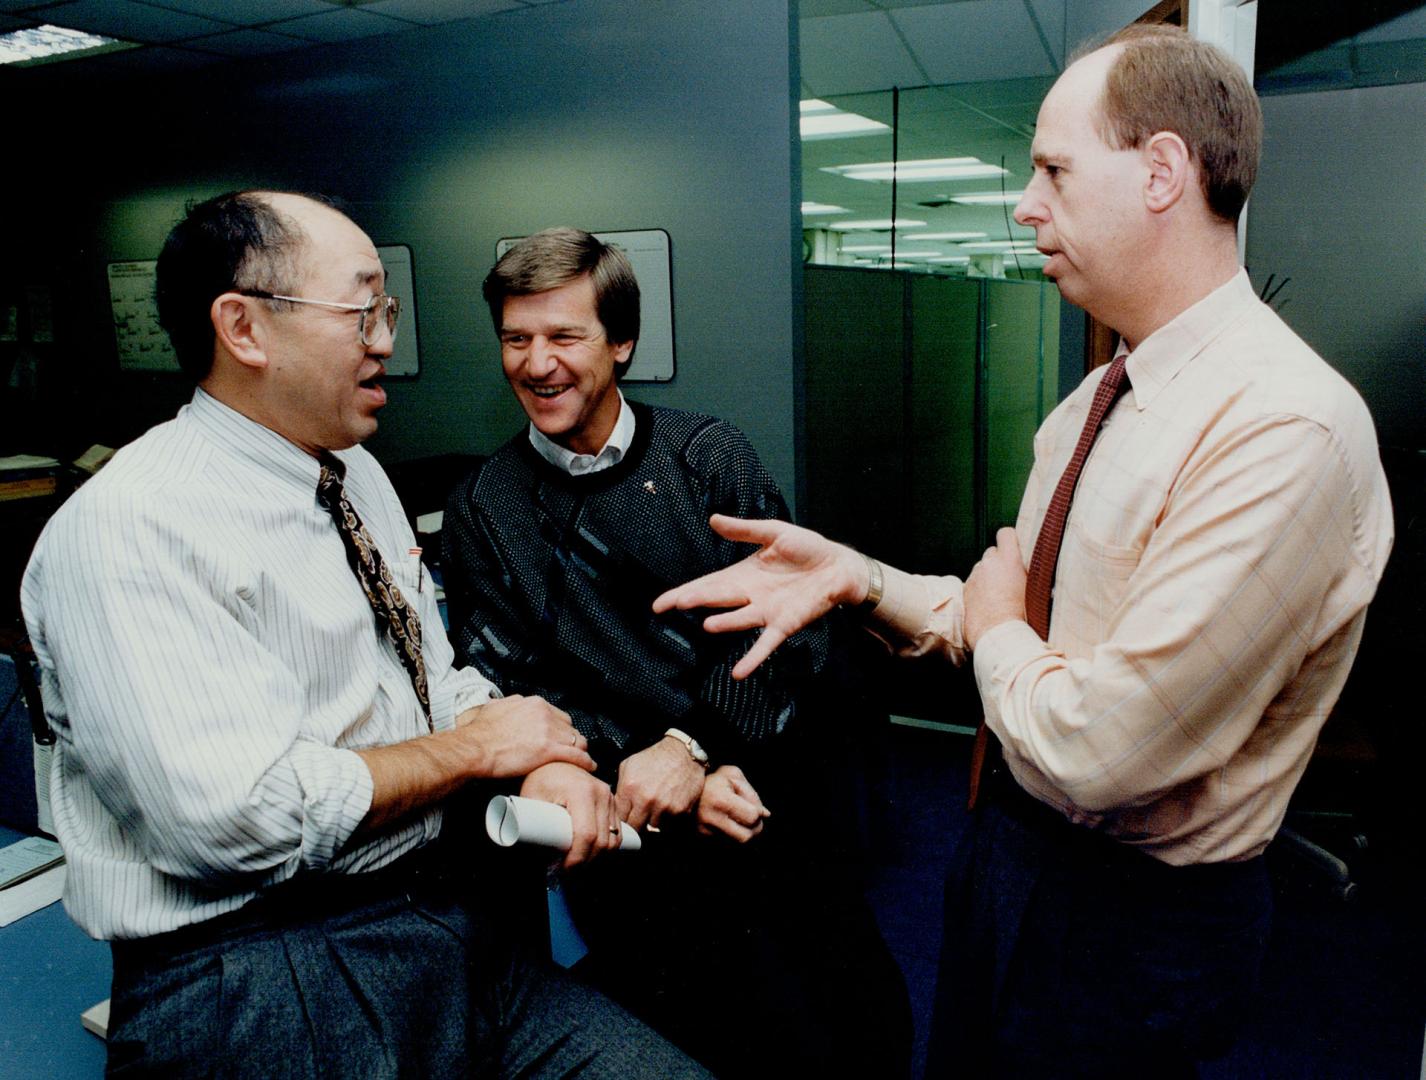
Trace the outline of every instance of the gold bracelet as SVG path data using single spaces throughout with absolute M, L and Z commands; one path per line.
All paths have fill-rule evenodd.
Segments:
M 881 601 L 884 594 L 884 581 L 883 568 L 879 562 L 863 554 L 868 568 L 868 588 L 866 596 L 858 606 L 858 610 L 867 613 L 874 611 Z

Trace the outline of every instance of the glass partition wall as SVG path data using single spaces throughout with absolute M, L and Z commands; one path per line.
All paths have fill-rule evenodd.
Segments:
M 1018 79 L 844 96 L 803 103 L 803 209 L 805 320 L 802 519 L 814 528 L 910 570 L 964 573 L 1000 526 L 1013 523 L 1030 462 L 1033 432 L 1059 398 L 1060 302 L 1054 286 L 1042 277 L 1031 229 L 1014 224 L 1010 214 L 1027 180 L 1034 117 L 1050 79 Z

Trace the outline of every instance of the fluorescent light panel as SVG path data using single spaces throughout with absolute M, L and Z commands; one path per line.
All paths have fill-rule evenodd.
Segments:
M 800 102 L 800 135 L 803 140 L 810 141 L 875 134 L 889 129 L 887 124 L 857 114 L 844 111 L 820 99 L 808 99 Z
M 921 242 L 940 241 L 972 241 L 985 239 L 989 235 L 983 232 L 965 231 L 949 231 L 945 232 L 913 233 L 908 234 L 907 238 Z
M 951 202 L 967 205 L 1008 205 L 1016 203 L 1023 195 L 1024 191 L 1008 191 L 1003 193 L 999 192 L 977 192 L 951 196 Z
M 964 243 L 959 245 L 962 250 L 974 252 L 1001 252 L 1014 250 L 1022 252 L 1036 252 L 1034 240 L 1023 239 L 1021 240 L 991 240 L 969 243 Z
M 899 182 L 922 182 L 989 178 L 1006 174 L 1007 170 L 972 157 L 954 157 L 950 158 L 909 160 L 897 162 L 864 163 L 825 167 L 821 171 L 863 181 L 890 182 L 894 177 Z
M 894 228 L 900 229 L 924 226 L 926 222 L 921 220 L 907 219 L 894 219 L 855 220 L 831 223 L 828 228 L 839 231 L 888 231 Z
M 805 216 L 849 212 L 846 208 L 834 205 L 814 202 L 802 202 L 801 207 L 801 213 Z
M 34 65 L 60 59 L 72 59 L 84 55 L 135 48 L 136 44 L 50 24 L 0 35 L 0 64 Z

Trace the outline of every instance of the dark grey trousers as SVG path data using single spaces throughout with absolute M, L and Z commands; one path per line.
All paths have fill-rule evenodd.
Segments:
M 613 1003 L 528 957 L 462 895 L 470 888 L 401 868 L 339 881 L 297 882 L 210 925 L 115 945 L 108 1076 L 312 1078 L 459 1077 L 539 1077 L 626 1078 L 708 1077 L 705 1071 Z
M 1253 1003 L 1271 917 L 1270 887 L 1262 857 L 1239 863 L 1172 867 L 1100 834 L 1073 825 L 998 774 L 956 854 L 947 883 L 945 931 L 926 1076 L 1085 1080 L 1115 1077 L 1179 1078 L 1197 1076 L 1197 1064 L 1227 1052 Z

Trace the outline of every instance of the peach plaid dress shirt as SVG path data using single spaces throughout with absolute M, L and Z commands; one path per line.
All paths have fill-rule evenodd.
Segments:
M 973 661 L 989 727 L 1001 741 L 1009 769 L 1024 789 L 1079 824 L 1102 830 L 1172 865 L 1243 859 L 1261 852 L 1275 833 L 1346 677 L 1393 539 L 1390 506 L 1372 421 L 1358 394 L 1259 300 L 1243 272 L 1144 340 L 1126 361 L 1131 387 L 1108 416 L 1080 477 L 1060 553 L 1048 644 L 1020 620 L 1001 624 L 982 636 Z M 902 640 L 901 653 L 943 652 L 956 662 L 963 660 L 961 580 L 891 573 L 878 619 Z M 1035 439 L 1035 462 L 1015 527 L 1027 565 L 1050 497 L 1082 427 L 1098 378 L 1097 371 L 1048 417 Z

